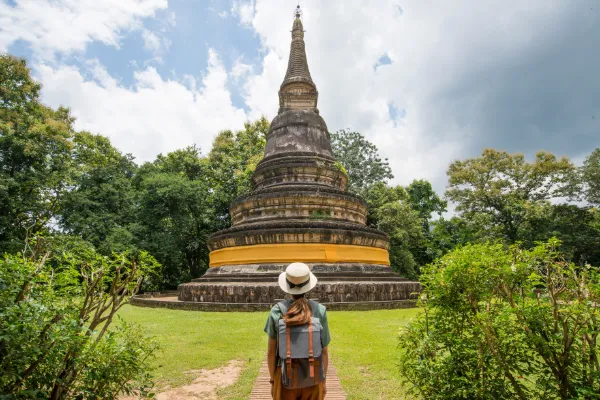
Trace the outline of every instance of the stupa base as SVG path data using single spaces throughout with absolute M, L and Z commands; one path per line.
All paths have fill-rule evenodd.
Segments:
M 388 267 L 380 265 L 322 263 L 309 265 L 312 271 L 319 279 L 319 283 L 310 293 L 309 297 L 318 301 L 333 309 L 369 309 L 402 308 L 415 306 L 416 298 L 421 289 L 420 283 L 402 278 Z M 189 308 L 191 303 L 204 304 L 195 309 L 207 310 L 213 308 L 217 310 L 227 309 L 248 311 L 268 309 L 287 295 L 276 284 L 278 275 L 286 268 L 287 264 L 253 264 L 217 267 L 209 269 L 202 277 L 190 282 L 179 285 L 176 300 Z M 166 306 L 162 298 L 161 306 Z M 173 297 L 168 301 L 176 301 Z
M 132 297 L 130 303 L 137 306 L 201 311 L 240 311 L 244 312 L 259 311 L 268 311 L 274 304 L 287 296 L 276 283 L 278 275 L 285 270 L 287 264 L 251 264 L 249 265 L 235 265 L 211 268 L 201 277 L 190 282 L 179 285 L 177 292 L 155 293 L 148 293 Z M 309 294 L 309 298 L 323 303 L 330 310 L 372 310 L 406 308 L 414 307 L 422 284 L 401 277 L 387 266 L 355 263 L 317 263 L 308 265 L 319 280 L 318 284 Z
M 274 303 L 221 303 L 181 301 L 172 293 L 146 293 L 148 294 L 138 295 L 130 299 L 130 304 L 136 306 L 142 307 L 161 308 L 180 310 L 212 312 L 268 312 Z M 373 302 L 371 301 L 361 302 L 348 302 L 324 303 L 329 311 L 360 311 L 390 309 L 411 308 L 416 306 L 416 300 L 398 300 L 392 301 Z

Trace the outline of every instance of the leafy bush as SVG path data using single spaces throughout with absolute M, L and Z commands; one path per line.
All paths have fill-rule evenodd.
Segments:
M 598 336 L 600 325 L 600 276 L 597 269 L 588 266 L 581 268 L 566 262 L 556 250 L 560 243 L 553 239 L 530 250 L 493 244 L 468 245 L 455 250 L 425 268 L 422 278 L 424 313 L 400 332 L 401 359 L 400 368 L 408 392 L 430 399 L 600 399 L 600 376 Z
M 100 255 L 82 241 L 68 241 L 54 244 L 54 256 L 48 249 L 48 244 L 41 239 L 17 256 L 6 255 L 0 262 L 0 398 L 48 398 L 52 399 L 79 398 L 91 399 L 114 398 L 120 393 L 138 393 L 143 396 L 147 395 L 152 384 L 148 370 L 148 362 L 156 347 L 155 342 L 145 336 L 137 327 L 125 324 L 109 329 L 119 308 L 138 290 L 145 275 L 157 267 L 155 260 L 144 252 L 133 258 L 115 253 L 111 258 Z

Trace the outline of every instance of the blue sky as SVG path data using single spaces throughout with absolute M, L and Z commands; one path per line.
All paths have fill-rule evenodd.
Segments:
M 426 178 L 441 192 L 445 187 L 445 170 L 452 160 L 479 155 L 486 146 L 525 154 L 529 157 L 542 148 L 581 162 L 600 142 L 600 8 L 595 0 L 563 1 L 533 0 L 433 1 L 375 0 L 320 1 L 301 0 L 309 66 L 319 91 L 319 108 L 331 131 L 344 128 L 357 129 L 378 145 L 383 156 L 390 159 L 396 183 L 407 184 L 413 179 Z M 26 57 L 35 77 L 43 83 L 42 99 L 51 106 L 68 105 L 77 119 L 76 127 L 107 135 L 119 149 L 134 154 L 140 162 L 196 142 L 206 152 L 219 130 L 241 128 L 244 122 L 264 115 L 272 119 L 277 111 L 277 91 L 286 69 L 295 0 L 0 0 L 0 51 Z

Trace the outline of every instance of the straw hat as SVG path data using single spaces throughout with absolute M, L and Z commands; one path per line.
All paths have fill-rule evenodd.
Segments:
M 303 294 L 309 291 L 315 287 L 317 283 L 317 277 L 312 273 L 307 265 L 303 263 L 297 262 L 289 265 L 284 272 L 279 275 L 278 283 L 282 290 L 288 294 L 295 295 Z

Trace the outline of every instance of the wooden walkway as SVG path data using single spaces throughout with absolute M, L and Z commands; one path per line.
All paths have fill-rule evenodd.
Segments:
M 271 393 L 271 386 L 269 382 L 269 374 L 266 359 L 260 367 L 259 375 L 256 380 L 251 394 L 250 400 L 272 400 Z M 343 390 L 335 368 L 332 364 L 330 358 L 327 374 L 327 393 L 325 397 L 326 400 L 346 400 L 347 398 Z

